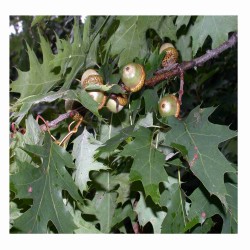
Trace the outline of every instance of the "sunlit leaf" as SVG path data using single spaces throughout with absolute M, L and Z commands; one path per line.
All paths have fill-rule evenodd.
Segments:
M 188 61 L 192 59 L 192 55 L 191 42 L 191 38 L 189 34 L 185 35 L 183 35 L 179 37 L 178 41 L 176 43 L 176 47 L 180 52 L 182 61 Z
M 44 137 L 40 128 L 38 124 L 32 116 L 33 115 L 29 115 L 26 121 L 26 131 L 24 135 L 19 132 L 17 132 L 14 136 L 10 145 L 10 173 L 14 173 L 18 171 L 18 166 L 17 162 L 18 160 L 23 162 L 25 161 L 31 163 L 32 158 L 24 151 L 21 148 L 26 144 L 32 144 L 41 145 L 43 137 Z
M 187 26 L 190 20 L 191 16 L 178 16 L 175 23 L 177 27 L 178 30 L 182 25 L 183 25 Z
M 10 202 L 10 209 L 9 207 L 10 213 L 10 218 L 9 216 L 10 222 L 10 230 L 13 226 L 14 220 L 21 216 L 22 214 L 16 203 L 12 202 Z
M 89 210 L 84 210 L 84 212 L 88 213 L 88 211 L 96 216 L 99 221 L 102 233 L 109 233 L 113 225 L 112 222 L 115 211 L 116 206 L 116 202 L 115 202 L 117 194 L 113 192 L 109 192 L 99 191 L 98 192 L 97 191 L 93 200 L 88 202 L 88 206 L 87 209 Z
M 90 171 L 98 171 L 102 169 L 107 169 L 107 168 L 104 164 L 99 162 L 94 159 L 94 154 L 96 149 L 100 146 L 100 142 L 94 139 L 93 135 L 91 134 L 85 129 L 81 135 L 76 138 L 73 142 L 74 144 L 72 154 L 75 160 L 76 167 L 75 176 L 75 181 L 82 193 L 83 190 L 87 190 L 87 182 L 90 180 L 89 175 Z
M 166 212 L 161 209 L 149 200 L 145 200 L 145 198 L 141 192 L 140 193 L 140 198 L 136 205 L 135 210 L 138 215 L 138 220 L 141 226 L 145 226 L 149 221 L 152 225 L 154 230 L 154 233 L 158 234 L 161 233 L 161 226 L 164 219 L 166 215 Z

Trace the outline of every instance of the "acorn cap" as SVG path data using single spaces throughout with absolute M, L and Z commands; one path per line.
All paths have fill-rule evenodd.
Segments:
M 171 47 L 170 47 L 165 50 L 166 54 L 162 61 L 162 66 L 165 67 L 169 65 L 171 65 L 177 62 L 179 54 L 177 50 L 175 48 Z
M 84 90 L 88 85 L 95 84 L 103 85 L 103 79 L 96 71 L 92 69 L 89 69 L 85 71 L 82 76 L 81 80 L 81 84 Z
M 87 70 L 82 74 L 81 81 L 82 83 L 88 76 L 93 75 L 100 75 L 93 69 L 89 69 Z
M 124 106 L 128 103 L 128 99 L 127 95 L 123 94 L 124 95 L 117 95 L 117 100 L 120 105 Z

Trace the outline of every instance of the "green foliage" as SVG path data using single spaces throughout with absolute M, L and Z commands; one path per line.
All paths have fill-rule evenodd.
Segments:
M 190 20 L 191 16 L 178 16 L 176 20 L 176 23 L 175 23 L 177 27 L 178 30 L 182 25 L 183 25 L 187 26 Z
M 35 18 L 34 16 L 33 22 L 32 20 L 31 27 L 32 27 L 37 24 L 41 23 L 43 21 L 49 17 L 47 16 L 36 16 Z
M 94 199 L 88 204 L 91 209 L 92 213 L 94 213 L 96 216 L 100 224 L 100 228 L 101 232 L 105 233 L 109 233 L 111 229 L 112 225 L 112 222 L 115 211 L 116 206 L 116 202 L 115 202 L 117 194 L 113 192 L 98 191 L 100 192 L 96 192 Z
M 182 35 L 182 37 L 181 35 L 176 43 L 176 46 L 179 51 L 181 52 L 182 60 L 184 61 L 188 61 L 192 59 L 192 50 L 190 46 L 191 40 L 191 39 L 190 35 Z
M 26 121 L 26 132 L 23 136 L 21 133 L 17 133 L 10 143 L 10 173 L 14 173 L 18 171 L 18 166 L 17 161 L 27 162 L 31 163 L 32 162 L 32 158 L 24 151 L 21 148 L 25 146 L 25 144 L 41 145 L 43 141 L 43 136 L 41 131 L 37 123 L 32 116 L 33 115 L 29 115 Z
M 196 107 L 189 115 L 185 121 L 179 121 L 175 119 L 168 120 L 168 125 L 172 128 L 169 133 L 166 134 L 165 140 L 165 144 L 169 146 L 176 144 L 183 145 L 186 149 L 188 153 L 187 155 L 183 155 L 189 163 L 191 170 L 199 179 L 211 194 L 216 195 L 227 208 L 226 196 L 227 192 L 224 183 L 224 176 L 226 172 L 235 172 L 235 170 L 218 149 L 218 144 L 237 135 L 235 132 L 229 129 L 224 126 L 212 124 L 208 120 L 209 115 L 214 111 L 214 108 L 200 109 L 202 108 Z
M 212 40 L 212 47 L 213 49 L 217 47 L 228 39 L 228 32 L 232 32 L 237 30 L 237 16 L 198 16 L 194 24 L 191 28 L 190 31 L 190 35 L 191 35 L 193 39 L 193 43 L 192 47 L 193 55 L 195 55 L 200 47 L 202 46 L 205 40 L 208 36 L 210 36 Z
M 164 169 L 165 156 L 157 150 L 155 148 L 153 145 L 153 133 L 148 129 L 142 127 L 130 135 L 135 139 L 126 145 L 120 155 L 125 157 L 132 156 L 134 159 L 133 165 L 131 166 L 130 177 L 130 181 L 142 181 L 146 195 L 146 196 L 150 196 L 156 204 L 159 203 L 160 194 L 158 188 L 159 183 L 167 180 L 167 174 Z
M 167 213 L 158 206 L 156 206 L 151 200 L 151 203 L 149 199 L 145 200 L 145 197 L 142 195 L 144 194 L 140 192 L 140 198 L 136 206 L 135 210 L 138 215 L 138 220 L 141 226 L 145 226 L 149 221 L 152 225 L 154 230 L 154 233 L 158 233 L 157 234 L 161 233 L 162 222 L 166 216 Z
M 62 200 L 62 190 L 66 190 L 75 200 L 82 200 L 78 193 L 72 178 L 64 167 L 65 164 L 68 167 L 75 168 L 70 155 L 62 148 L 53 143 L 50 138 L 49 134 L 46 134 L 44 144 L 43 146 L 31 145 L 25 145 L 24 150 L 31 155 L 41 157 L 42 162 L 37 168 L 27 162 L 17 161 L 19 168 L 19 172 L 11 177 L 12 190 L 16 193 L 16 198 L 23 199 L 33 199 L 33 206 L 14 222 L 14 226 L 24 232 L 29 233 L 43 233 L 47 232 L 47 225 L 50 220 L 56 227 L 59 233 L 69 233 L 76 228 Z
M 133 61 L 140 63 L 145 67 L 146 79 L 153 77 L 160 68 L 164 54 L 159 55 L 159 48 L 163 42 L 173 42 L 180 54 L 179 62 L 188 60 L 220 45 L 227 40 L 230 33 L 237 30 L 237 17 L 230 16 L 88 16 L 82 24 L 79 17 L 61 17 L 39 16 L 32 18 L 22 17 L 26 34 L 11 36 L 11 46 L 17 45 L 17 54 L 21 59 L 11 56 L 11 66 L 16 65 L 17 71 L 14 75 L 11 69 L 11 108 L 10 123 L 15 123 L 16 131 L 11 125 L 10 144 L 10 233 L 17 233 L 161 233 L 238 233 L 237 184 L 237 99 L 232 97 L 237 95 L 237 47 L 225 51 L 223 55 L 213 59 L 213 64 L 207 63 L 196 69 L 185 72 L 185 82 L 180 117 L 160 118 L 158 111 L 158 101 L 164 94 L 171 93 L 178 95 L 179 87 L 179 77 L 166 80 L 152 87 L 143 87 L 139 92 L 127 94 L 129 103 L 117 114 L 110 113 L 105 106 L 100 110 L 88 92 L 103 91 L 107 96 L 127 93 L 121 85 L 120 69 L 124 65 Z M 67 118 L 59 122 L 47 132 L 41 131 L 39 124 L 34 118 L 39 114 L 50 121 L 65 113 L 64 104 L 67 99 L 76 100 L 82 107 L 78 110 L 83 119 L 82 125 L 72 130 L 78 120 L 76 116 Z M 104 85 L 92 85 L 84 90 L 79 83 L 82 73 L 89 68 L 95 69 L 104 79 Z M 59 146 L 52 137 L 63 138 L 69 133 L 67 145 Z M 26 58 L 21 56 L 22 44 L 19 39 L 27 37 L 25 45 L 27 49 Z M 29 28 L 39 41 L 38 47 L 30 37 Z M 28 61 L 21 69 L 20 60 Z M 20 19 L 16 17 L 11 19 L 11 24 Z
M 161 204 L 167 207 L 168 208 L 166 217 L 164 219 L 161 232 L 164 233 L 183 233 L 186 226 L 186 220 L 185 206 L 184 208 L 185 202 L 183 192 L 180 188 L 178 183 L 171 183 L 173 184 L 167 186 L 169 187 L 162 193 L 161 200 Z
M 175 29 L 172 17 L 165 17 L 157 16 L 159 17 L 151 16 L 120 16 L 116 19 L 120 21 L 120 24 L 118 28 L 113 34 L 107 44 L 107 47 L 111 46 L 111 55 L 113 55 L 121 53 L 119 61 L 118 66 L 123 66 L 132 61 L 135 57 L 142 58 L 147 54 L 146 32 L 149 29 L 155 29 L 159 34 L 160 38 L 168 37 L 172 40 L 176 40 Z
M 95 151 L 101 144 L 100 142 L 96 141 L 93 137 L 93 135 L 84 130 L 83 133 L 74 140 L 74 145 L 72 153 L 73 157 L 76 159 L 75 164 L 76 164 L 75 179 L 76 184 L 82 193 L 83 190 L 87 190 L 87 183 L 90 179 L 89 178 L 89 172 L 92 171 L 96 170 L 97 171 L 101 169 L 108 169 L 103 164 L 97 161 L 93 158 Z
M 79 20 L 75 18 L 75 24 L 73 30 L 74 38 L 73 36 L 73 41 L 70 45 L 69 41 L 61 40 L 57 37 L 57 42 L 56 46 L 57 46 L 58 53 L 54 59 L 50 61 L 51 68 L 60 68 L 60 74 L 59 72 L 60 77 L 64 79 L 63 89 L 68 89 L 75 77 L 79 70 L 83 68 L 86 61 L 86 57 L 87 53 L 90 49 L 91 42 L 90 39 L 90 17 L 86 20 L 82 37 L 81 36 L 79 26 Z
M 54 87 L 55 87 L 59 80 L 60 80 L 59 76 L 54 74 L 51 70 L 49 63 L 53 60 L 54 56 L 51 51 L 49 44 L 41 35 L 39 35 L 41 43 L 40 43 L 43 56 L 43 63 L 41 64 L 32 49 L 27 45 L 30 65 L 30 70 L 27 72 L 23 72 L 18 69 L 18 79 L 11 84 L 12 90 L 14 92 L 20 93 L 20 98 L 22 99 L 33 95 L 42 94 L 46 93 Z

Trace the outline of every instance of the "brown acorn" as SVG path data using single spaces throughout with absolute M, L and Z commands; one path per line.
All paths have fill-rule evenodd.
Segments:
M 166 54 L 163 59 L 162 64 L 163 67 L 166 67 L 172 64 L 174 64 L 176 63 L 178 59 L 178 54 L 179 56 L 178 52 L 171 43 L 166 43 L 162 45 L 160 49 L 160 53 L 165 52 Z

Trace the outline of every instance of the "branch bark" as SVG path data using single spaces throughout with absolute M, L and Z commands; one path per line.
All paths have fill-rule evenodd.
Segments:
M 235 33 L 229 38 L 230 39 L 219 46 L 219 47 L 212 50 L 208 50 L 205 54 L 193 60 L 179 64 L 180 65 L 172 70 L 158 74 L 155 76 L 145 81 L 145 85 L 147 86 L 151 86 L 151 87 L 157 84 L 162 81 L 172 77 L 180 74 L 180 68 L 183 72 L 185 71 L 192 68 L 201 66 L 206 62 L 216 57 L 223 52 L 228 49 L 234 46 L 237 42 L 237 33 Z M 159 71 L 161 72 L 165 69 L 161 70 Z
M 80 110 L 79 108 L 74 110 L 73 110 L 66 112 L 68 113 L 61 114 L 54 120 L 50 121 L 46 121 L 46 124 L 44 124 L 40 125 L 40 129 L 47 132 L 48 128 L 52 128 L 57 126 L 57 124 L 58 124 L 62 121 L 70 117 L 72 117 L 77 114 Z M 81 108 L 85 109 L 84 107 Z
M 44 124 L 40 125 L 40 129 L 43 131 L 47 131 L 48 126 L 50 128 L 56 127 L 57 125 L 57 124 L 66 119 L 73 116 L 74 113 L 72 111 L 70 112 L 69 112 L 59 115 L 56 119 L 49 122 L 48 120 L 47 123 L 48 124 Z

